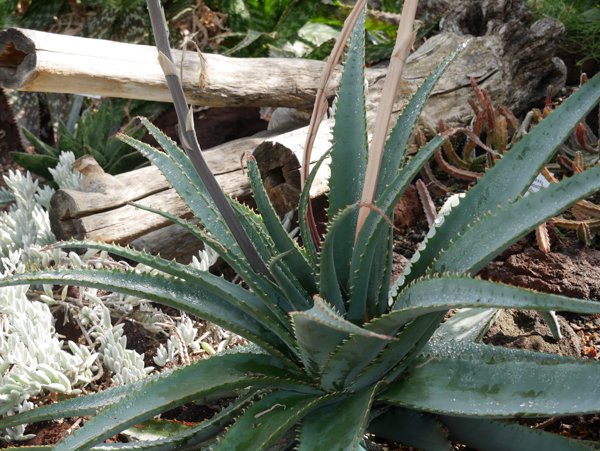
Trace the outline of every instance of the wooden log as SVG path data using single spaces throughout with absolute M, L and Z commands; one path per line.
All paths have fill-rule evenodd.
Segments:
M 566 70 L 561 61 L 554 57 L 557 40 L 564 28 L 558 21 L 545 19 L 532 23 L 522 1 L 513 1 L 510 9 L 501 0 L 462 0 L 456 3 L 445 0 L 429 0 L 447 5 L 447 17 L 442 22 L 443 32 L 429 40 L 409 58 L 404 78 L 405 86 L 400 89 L 399 97 L 406 99 L 444 56 L 471 37 L 467 48 L 438 85 L 436 94 L 448 93 L 446 102 L 438 100 L 435 108 L 428 108 L 448 121 L 464 119 L 464 112 L 471 113 L 467 103 L 461 100 L 470 94 L 469 77 L 473 76 L 491 92 L 492 98 L 520 112 L 532 101 L 545 95 L 548 84 L 559 90 L 564 84 Z M 13 28 L 0 31 L 0 86 L 29 91 L 74 93 L 164 101 L 170 101 L 170 96 L 153 47 L 54 34 L 24 29 Z M 219 55 L 174 51 L 174 59 L 181 71 L 183 87 L 190 103 L 209 106 L 276 106 L 311 107 L 323 63 L 304 59 L 258 58 L 231 58 Z M 327 91 L 332 96 L 339 80 L 337 74 Z
M 171 222 L 158 215 L 136 208 L 131 202 L 162 210 L 181 217 L 190 217 L 190 211 L 155 166 L 151 166 L 114 176 L 105 173 L 91 156 L 78 160 L 73 167 L 84 176 L 79 189 L 58 190 L 52 198 L 49 212 L 52 229 L 58 239 L 89 239 L 126 244 L 152 231 L 166 227 Z M 296 130 L 288 133 L 267 132 L 247 138 L 239 139 L 203 152 L 207 162 L 225 193 L 244 201 L 250 197 L 250 186 L 245 170 L 244 157 L 249 154 L 254 156 L 277 211 L 282 214 L 293 208 L 297 204 L 299 193 L 299 173 L 302 142 L 306 133 Z M 327 121 L 320 129 L 315 146 L 314 159 L 318 159 L 329 147 L 331 122 Z M 314 186 L 310 194 L 314 197 L 326 192 L 326 169 L 319 181 Z M 273 159 L 273 153 L 264 150 L 278 148 L 278 159 Z
M 171 101 L 164 75 L 158 63 L 156 47 L 136 45 L 104 40 L 77 37 L 16 28 L 10 28 L 0 31 L 0 86 L 25 91 L 83 94 L 140 99 L 167 102 Z M 182 81 L 189 104 L 209 106 L 278 106 L 311 107 L 323 66 L 323 62 L 303 59 L 269 58 L 233 58 L 215 54 L 199 54 L 195 52 L 173 50 L 173 57 L 177 67 L 181 68 Z M 333 94 L 337 81 L 336 75 L 328 94 Z
M 556 37 L 563 27 L 555 21 L 544 20 L 533 23 L 516 19 L 508 12 L 508 22 L 502 26 L 496 9 L 492 17 L 483 19 L 490 22 L 489 28 L 497 32 L 476 36 L 467 35 L 456 27 L 430 39 L 410 56 L 399 92 L 395 111 L 399 112 L 432 69 L 458 46 L 465 45 L 464 50 L 438 83 L 424 109 L 420 122 L 426 128 L 434 130 L 439 119 L 443 119 L 450 125 L 465 125 L 472 117 L 473 113 L 466 100 L 473 95 L 470 79 L 474 77 L 481 87 L 487 89 L 496 105 L 503 104 L 517 112 L 529 107 L 532 100 L 543 99 L 548 84 L 559 90 L 564 83 L 564 67 L 554 56 Z M 66 190 L 57 192 L 52 202 L 51 214 L 53 229 L 60 238 L 88 238 L 127 243 L 165 225 L 160 217 L 148 218 L 145 213 L 126 204 L 130 201 L 150 202 L 153 206 L 159 204 L 152 196 L 160 195 L 170 203 L 160 206 L 183 216 L 190 213 L 165 192 L 167 184 L 154 168 L 146 168 L 140 171 L 114 177 L 128 188 L 119 195 Z M 241 158 L 248 153 L 253 154 L 259 163 L 267 189 L 279 212 L 283 213 L 295 206 L 299 193 L 298 167 L 306 134 L 306 127 L 285 134 L 275 131 L 270 134 L 241 139 L 207 150 L 205 156 L 225 191 L 243 200 L 249 195 L 249 183 L 242 169 Z M 368 69 L 367 121 L 371 130 L 386 70 L 381 67 Z M 323 125 L 314 157 L 328 149 L 331 123 Z M 327 172 L 323 172 L 317 180 L 313 195 L 326 191 Z M 514 61 L 521 61 L 528 70 L 522 71 Z M 160 246 L 151 247 L 147 238 L 142 246 L 160 250 Z M 241 84 L 255 84 L 255 76 Z

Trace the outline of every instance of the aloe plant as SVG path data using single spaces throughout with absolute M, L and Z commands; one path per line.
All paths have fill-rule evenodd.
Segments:
M 0 286 L 47 283 L 76 284 L 139 296 L 205 318 L 246 338 L 251 344 L 133 383 L 0 419 L 0 428 L 56 418 L 91 415 L 86 424 L 53 448 L 57 450 L 102 449 L 198 449 L 206 445 L 219 449 L 286 449 L 295 444 L 300 449 L 365 449 L 365 432 L 428 450 L 451 449 L 451 439 L 482 449 L 588 449 L 596 446 L 508 421 L 513 418 L 577 415 L 600 411 L 599 362 L 484 345 L 474 341 L 484 324 L 461 311 L 444 323 L 445 313 L 454 308 L 507 308 L 568 311 L 584 314 L 600 313 L 599 303 L 533 292 L 472 277 L 500 251 L 572 203 L 600 189 L 600 167 L 596 167 L 523 198 L 523 194 L 549 158 L 600 98 L 600 75 L 593 78 L 508 151 L 446 216 L 439 217 L 402 277 L 391 285 L 392 234 L 389 223 L 396 202 L 430 156 L 443 144 L 445 136 L 436 136 L 408 161 L 405 157 L 409 135 L 429 94 L 453 57 L 443 62 L 423 83 L 393 128 L 384 147 L 374 204 L 360 202 L 367 164 L 363 74 L 364 20 L 362 14 L 351 34 L 339 96 L 332 151 L 329 223 L 321 248 L 313 241 L 306 219 L 308 192 L 322 159 L 308 176 L 301 196 L 300 217 L 303 247 L 289 237 L 269 203 L 254 160 L 247 163 L 259 215 L 229 198 L 235 219 L 255 248 L 246 254 L 227 225 L 189 157 L 146 119 L 140 120 L 161 146 L 162 151 L 128 136 L 119 137 L 159 167 L 202 225 L 162 214 L 192 231 L 225 260 L 246 283 L 240 286 L 204 271 L 124 247 L 94 242 L 67 242 L 60 246 L 100 249 L 155 268 L 165 276 L 127 271 L 63 268 L 11 275 L 0 280 Z M 102 444 L 106 438 L 186 402 L 207 402 L 218 396 L 232 400 L 226 409 L 198 425 L 153 442 Z M 362 226 L 356 233 L 359 208 L 370 208 Z M 188 152 L 194 147 L 187 139 L 182 140 Z M 248 260 L 261 258 L 264 267 Z

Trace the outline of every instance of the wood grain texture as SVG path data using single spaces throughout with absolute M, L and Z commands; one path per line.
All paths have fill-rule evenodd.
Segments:
M 0 30 L 0 86 L 27 91 L 85 94 L 169 102 L 171 98 L 164 76 L 157 59 L 156 47 L 121 43 L 112 41 L 77 37 L 16 28 Z M 181 71 L 183 87 L 189 103 L 196 105 L 213 106 L 278 106 L 311 107 L 323 62 L 302 59 L 268 58 L 234 58 L 213 54 L 199 54 L 195 52 L 173 50 L 174 62 Z M 329 95 L 333 94 L 335 83 L 329 89 Z
M 75 162 L 74 168 L 82 173 L 83 178 L 79 188 L 59 190 L 53 195 L 49 212 L 52 229 L 58 239 L 89 239 L 126 244 L 148 233 L 166 226 L 170 222 L 160 216 L 137 208 L 129 204 L 133 202 L 159 209 L 181 217 L 188 217 L 190 212 L 156 167 L 150 166 L 114 176 L 105 173 L 91 156 Z M 225 193 L 240 200 L 247 200 L 251 195 L 250 184 L 245 171 L 246 155 L 253 155 L 257 162 L 269 194 L 278 212 L 282 214 L 294 208 L 299 199 L 299 171 L 304 133 L 302 129 L 284 133 L 273 131 L 229 142 L 205 151 L 204 155 L 208 164 Z M 330 121 L 320 129 L 317 139 L 315 158 L 316 160 L 330 147 Z M 325 168 L 311 192 L 313 198 L 326 192 L 327 171 Z

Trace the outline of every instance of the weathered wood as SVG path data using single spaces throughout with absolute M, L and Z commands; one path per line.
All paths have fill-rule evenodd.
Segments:
M 564 84 L 564 68 L 554 56 L 556 40 L 562 29 L 560 23 L 546 19 L 534 23 L 514 16 L 522 9 L 504 11 L 505 23 L 497 6 L 489 10 L 480 12 L 483 23 L 478 25 L 481 29 L 489 31 L 477 36 L 468 35 L 458 24 L 465 22 L 458 19 L 446 26 L 451 30 L 431 38 L 409 57 L 403 81 L 399 90 L 395 111 L 399 112 L 433 68 L 458 46 L 465 45 L 465 49 L 443 76 L 425 106 L 420 122 L 425 128 L 434 129 L 439 119 L 444 119 L 450 126 L 467 124 L 474 114 L 466 100 L 473 95 L 469 78 L 474 77 L 480 86 L 488 90 L 494 103 L 506 105 L 517 113 L 530 106 L 530 102 L 544 97 L 548 84 L 559 90 Z M 160 207 L 177 210 L 176 214 L 185 215 L 187 210 L 179 210 L 177 202 L 165 194 L 166 182 L 155 169 L 147 168 L 115 177 L 128 187 L 117 196 L 100 193 L 86 193 L 70 190 L 56 192 L 52 206 L 53 230 L 61 237 L 93 238 L 126 243 L 164 225 L 157 216 L 150 222 L 142 212 L 126 204 L 130 201 L 158 203 L 151 197 L 159 194 L 171 204 Z M 249 183 L 242 169 L 242 155 L 251 154 L 257 159 L 268 191 L 281 214 L 295 206 L 299 195 L 298 169 L 307 128 L 285 133 L 275 132 L 238 140 L 207 150 L 205 156 L 225 191 L 235 197 L 243 199 L 249 195 Z M 386 70 L 382 67 L 368 69 L 367 121 L 371 130 Z M 329 146 L 331 122 L 322 126 L 320 138 L 313 156 L 317 159 Z M 325 167 L 312 194 L 326 192 L 327 167 Z M 251 85 L 257 83 L 257 76 L 240 83 Z M 498 3 L 498 0 L 484 0 L 485 4 Z
M 58 190 L 51 199 L 50 216 L 52 230 L 59 239 L 93 239 L 107 242 L 128 243 L 148 233 L 168 225 L 169 221 L 158 215 L 136 208 L 131 202 L 162 210 L 181 217 L 188 217 L 190 212 L 156 167 L 151 166 L 114 176 L 105 173 L 92 157 L 85 157 L 75 163 L 74 169 L 82 173 L 83 179 L 79 189 Z M 252 154 L 255 158 L 277 211 L 282 214 L 295 207 L 299 194 L 299 172 L 303 133 L 296 130 L 288 133 L 267 132 L 247 138 L 239 139 L 204 152 L 205 159 L 225 192 L 235 198 L 242 200 L 250 198 L 250 186 L 245 170 L 245 157 Z M 315 148 L 314 159 L 318 159 L 329 147 L 331 122 L 326 122 L 319 132 Z M 326 192 L 326 170 L 310 192 L 313 197 Z M 271 148 L 280 148 L 276 161 L 272 157 L 273 153 L 264 151 Z
M 431 17 L 442 17 L 440 24 L 440 35 L 449 35 L 473 36 L 477 39 L 485 42 L 493 54 L 497 68 L 493 79 L 489 80 L 486 87 L 493 92 L 492 98 L 500 103 L 507 105 L 517 113 L 523 112 L 545 96 L 548 87 L 552 86 L 555 95 L 564 86 L 566 78 L 566 68 L 562 60 L 556 57 L 556 51 L 559 39 L 564 31 L 564 25 L 555 19 L 545 18 L 535 21 L 531 12 L 523 0 L 420 0 L 420 9 Z M 488 67 L 487 73 L 492 74 L 490 62 L 473 54 L 465 61 L 469 64 L 463 69 L 465 73 L 481 71 L 481 66 Z
M 25 91 L 52 92 L 132 98 L 167 102 L 171 101 L 164 75 L 157 61 L 156 47 L 121 43 L 112 41 L 77 37 L 15 28 L 0 31 L 0 86 Z M 323 63 L 318 61 L 302 59 L 270 58 L 233 58 L 215 54 L 199 54 L 195 52 L 173 50 L 173 57 L 177 67 L 181 68 L 182 82 L 189 103 L 207 106 L 277 106 L 308 107 L 312 105 Z M 334 82 L 328 94 L 333 94 Z

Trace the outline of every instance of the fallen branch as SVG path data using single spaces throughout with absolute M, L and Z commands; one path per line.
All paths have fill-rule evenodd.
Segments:
M 132 98 L 166 102 L 171 101 L 166 81 L 157 59 L 156 47 L 56 34 L 26 29 L 11 28 L 0 31 L 0 87 L 27 91 L 98 95 L 108 97 Z M 173 50 L 174 61 L 181 70 L 183 84 L 187 99 L 191 104 L 209 106 L 276 106 L 311 107 L 315 97 L 317 83 L 324 63 L 305 59 L 268 58 L 233 58 L 215 54 L 203 54 Z M 332 96 L 339 77 L 337 75 L 327 91 L 328 96 Z

